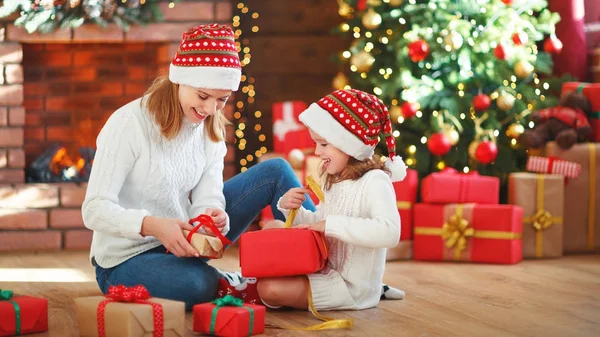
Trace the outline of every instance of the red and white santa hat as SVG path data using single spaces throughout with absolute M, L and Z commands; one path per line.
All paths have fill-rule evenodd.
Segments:
M 298 116 L 300 121 L 328 142 L 348 155 L 359 160 L 370 158 L 374 155 L 374 150 L 379 141 L 380 134 L 385 138 L 389 158 L 386 161 L 386 166 L 390 169 L 392 181 L 402 181 L 406 175 L 406 166 L 400 157 L 395 154 L 395 140 L 392 134 L 391 120 L 387 108 L 380 99 L 373 95 L 354 89 L 338 90 L 322 98 L 317 102 L 312 104 Z
M 241 64 L 235 42 L 235 36 L 230 26 L 215 24 L 196 26 L 183 33 L 182 41 L 170 65 L 169 78 L 171 82 L 196 88 L 231 90 L 234 91 L 238 90 L 241 78 Z

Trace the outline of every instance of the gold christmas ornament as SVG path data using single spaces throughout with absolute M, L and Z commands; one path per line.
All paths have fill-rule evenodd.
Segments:
M 373 30 L 379 27 L 379 26 L 382 22 L 382 19 L 380 15 L 371 8 L 362 16 L 362 23 L 364 27 L 370 30 Z
M 393 123 L 397 123 L 399 118 L 403 116 L 402 112 L 402 108 L 398 106 L 391 106 L 389 112 L 390 112 L 390 116 Z
M 339 72 L 334 78 L 332 82 L 332 84 L 333 88 L 337 90 L 341 90 L 345 88 L 346 85 L 348 85 L 348 79 L 343 72 Z
M 363 50 L 360 51 L 352 55 L 350 59 L 350 63 L 356 67 L 358 72 L 368 72 L 371 68 L 372 67 L 375 60 L 375 58 L 369 53 Z
M 502 110 L 506 111 L 510 110 L 514 106 L 515 98 L 514 96 L 507 92 L 503 91 L 499 94 L 499 95 L 497 99 L 497 106 Z
M 471 142 L 468 148 L 468 153 L 470 158 L 474 160 L 476 160 L 476 156 L 475 156 L 477 148 L 480 142 L 478 141 L 475 141 Z
M 446 124 L 442 127 L 442 131 L 446 136 L 450 142 L 452 146 L 455 146 L 458 142 L 460 138 L 460 136 L 458 132 L 453 126 Z
M 292 167 L 292 168 L 297 169 L 302 169 L 303 165 L 304 165 L 305 155 L 303 151 L 299 149 L 294 149 L 289 152 L 288 157 L 288 161 Z
M 460 48 L 462 45 L 464 41 L 463 36 L 456 32 L 457 31 L 453 31 L 444 37 L 444 45 L 452 50 L 456 50 Z
M 390 0 L 389 3 L 391 6 L 395 7 L 400 6 L 403 2 L 403 0 Z
M 522 78 L 526 78 L 531 75 L 531 74 L 534 70 L 534 68 L 532 64 L 525 60 L 520 60 L 515 63 L 514 68 L 515 73 L 517 77 Z
M 342 17 L 346 18 L 350 18 L 352 16 L 354 9 L 348 4 L 344 2 L 340 1 L 338 1 L 339 5 L 338 14 Z
M 507 127 L 506 134 L 509 138 L 517 139 L 525 130 L 524 126 L 518 123 L 513 123 Z

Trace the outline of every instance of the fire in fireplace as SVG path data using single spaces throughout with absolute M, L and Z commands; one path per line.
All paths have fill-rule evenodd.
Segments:
M 75 155 L 71 154 L 73 152 L 68 150 L 66 146 L 59 144 L 54 144 L 45 150 L 27 169 L 27 182 L 35 183 L 68 182 L 84 182 L 88 181 L 95 153 L 95 149 L 91 147 L 80 147 Z

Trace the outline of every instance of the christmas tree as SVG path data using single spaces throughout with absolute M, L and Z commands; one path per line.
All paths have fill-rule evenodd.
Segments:
M 509 173 L 524 170 L 527 156 L 526 150 L 519 145 L 518 138 L 525 128 L 534 127 L 527 117 L 533 110 L 557 104 L 561 80 L 552 77 L 552 53 L 560 52 L 562 45 L 555 35 L 555 25 L 560 19 L 559 15 L 548 10 L 546 0 L 339 0 L 339 14 L 345 19 L 338 31 L 351 39 L 350 48 L 341 53 L 340 58 L 347 71 L 340 72 L 332 84 L 337 88 L 351 87 L 376 94 L 390 107 L 398 151 L 410 167 L 418 170 L 421 176 L 449 167 L 462 172 L 477 170 L 480 174 L 498 176 L 505 182 Z

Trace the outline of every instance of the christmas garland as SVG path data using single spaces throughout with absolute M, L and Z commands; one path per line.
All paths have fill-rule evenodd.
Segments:
M 128 31 L 131 24 L 143 25 L 164 20 L 158 4 L 159 0 L 4 0 L 0 10 L 0 17 L 6 17 L 16 12 L 20 13 L 14 24 L 25 28 L 29 34 L 37 31 L 41 33 L 49 33 L 60 28 L 76 28 L 88 22 L 93 22 L 103 27 L 112 22 L 116 23 L 123 31 Z

